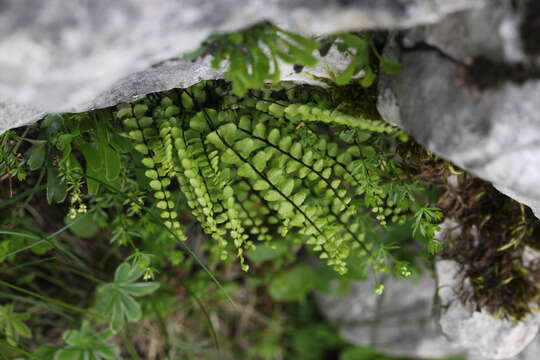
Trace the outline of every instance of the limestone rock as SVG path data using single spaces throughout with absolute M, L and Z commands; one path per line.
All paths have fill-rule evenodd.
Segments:
M 495 318 L 484 310 L 477 312 L 472 304 L 462 304 L 457 294 L 460 283 L 459 264 L 450 260 L 439 260 L 436 264 L 438 283 L 438 294 L 441 310 L 440 324 L 443 332 L 451 341 L 455 345 L 469 350 L 472 354 L 488 359 L 508 359 L 519 354 L 536 336 L 540 323 L 540 315 L 532 314 L 523 320 L 515 324 L 511 320 Z
M 540 167 L 536 166 L 540 157 L 540 102 L 540 81 L 534 70 L 529 77 L 526 70 L 521 71 L 514 67 L 508 47 L 512 37 L 504 36 L 505 32 L 518 32 L 520 21 L 508 22 L 503 19 L 517 16 L 509 1 L 496 1 L 480 10 L 456 14 L 437 24 L 406 34 L 403 39 L 396 38 L 387 48 L 386 53 L 402 62 L 403 71 L 394 76 L 381 76 L 378 107 L 383 118 L 404 128 L 417 140 L 435 153 L 484 179 L 493 182 L 502 191 L 537 210 L 540 199 L 540 187 L 536 186 L 540 175 Z M 495 62 L 486 64 L 484 68 L 478 68 L 466 78 L 465 58 L 490 55 Z M 463 29 L 452 30 L 452 24 L 463 23 Z M 494 72 L 498 80 L 492 83 L 487 80 Z M 503 74 L 512 69 L 514 75 Z M 511 31 L 504 28 L 509 26 L 515 28 Z
M 83 1 L 43 0 L 1 0 L 0 5 L 0 100 L 4 104 L 18 104 L 16 108 L 27 109 L 12 118 L 14 105 L 9 105 L 10 113 L 0 110 L 0 131 L 37 120 L 37 113 L 79 111 L 110 104 L 127 96 L 135 97 L 174 87 L 188 86 L 199 79 L 220 77 L 221 73 L 209 69 L 206 61 L 193 63 L 180 60 L 181 55 L 196 48 L 211 33 L 236 30 L 262 20 L 269 20 L 289 30 L 318 35 L 337 31 L 388 28 L 400 28 L 435 22 L 452 12 L 483 5 L 486 0 L 363 0 L 357 1 L 329 0 L 153 0 L 103 0 Z M 33 116 L 28 107 L 37 109 Z
M 373 293 L 371 282 L 354 282 L 346 296 L 339 297 L 317 294 L 319 307 L 325 315 L 338 326 L 341 336 L 346 340 L 358 346 L 369 346 L 384 354 L 425 358 L 435 358 L 463 354 L 463 350 L 449 343 L 440 332 L 433 316 L 434 306 L 435 284 L 432 274 L 425 272 L 420 278 L 413 281 L 402 279 L 388 278 L 384 281 L 385 289 L 383 295 L 377 295 Z

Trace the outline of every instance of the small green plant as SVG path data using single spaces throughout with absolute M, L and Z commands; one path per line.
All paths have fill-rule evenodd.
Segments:
M 98 289 L 96 301 L 96 309 L 102 314 L 111 318 L 111 330 L 116 333 L 125 326 L 126 319 L 131 322 L 135 322 L 141 319 L 142 315 L 142 310 L 140 305 L 135 298 L 151 294 L 159 288 L 159 284 L 154 282 L 134 282 L 142 276 L 144 271 L 140 266 L 127 263 L 123 263 L 117 269 L 114 277 L 114 281 L 103 286 Z
M 63 338 L 67 346 L 57 351 L 54 356 L 54 360 L 78 360 L 82 359 L 97 360 L 114 360 L 119 359 L 119 349 L 106 341 L 111 338 L 114 332 L 109 329 L 97 333 L 87 322 L 83 322 L 80 330 L 69 330 L 64 333 Z
M 15 313 L 13 304 L 8 304 L 0 307 L 0 327 L 1 333 L 5 334 L 7 342 L 12 345 L 17 345 L 19 337 L 24 337 L 28 338 L 31 337 L 31 331 L 28 327 L 23 321 L 29 319 L 29 315 L 24 313 Z
M 185 240 L 169 187 L 175 177 L 194 214 L 204 229 L 217 243 L 216 252 L 223 260 L 227 257 L 232 243 L 244 269 L 248 269 L 243 254 L 260 243 L 271 241 L 279 236 L 307 244 L 341 274 L 347 271 L 346 261 L 351 255 L 362 259 L 378 271 L 386 272 L 393 268 L 398 275 L 409 274 L 404 264 L 394 259 L 384 247 L 369 242 L 362 234 L 368 220 L 363 212 L 372 213 L 382 227 L 389 222 L 406 222 L 408 216 L 415 214 L 415 232 L 421 238 L 432 241 L 436 226 L 431 223 L 441 220 L 436 210 L 422 205 L 416 196 L 417 184 L 395 182 L 401 175 L 399 164 L 380 148 L 408 138 L 401 131 L 381 121 L 352 116 L 323 107 L 329 101 L 321 95 L 309 103 L 296 103 L 296 92 L 280 88 L 241 98 L 227 94 L 227 87 L 202 83 L 187 90 L 159 97 L 155 96 L 131 105 L 120 105 L 114 115 L 125 124 L 127 133 L 135 142 L 147 177 L 166 225 Z M 354 135 L 341 138 L 349 141 L 349 145 L 343 146 L 317 128 L 318 124 L 350 128 Z M 212 104 L 219 96 L 222 100 Z
M 280 61 L 289 64 L 293 64 L 299 68 L 316 66 L 319 58 L 314 54 L 318 50 L 319 57 L 325 57 L 333 46 L 339 51 L 350 57 L 350 63 L 343 72 L 334 76 L 332 80 L 339 85 L 344 85 L 350 82 L 353 77 L 363 71 L 363 75 L 359 83 L 366 88 L 374 84 L 379 63 L 383 72 L 390 74 L 396 74 L 401 68 L 399 63 L 392 59 L 382 56 L 377 49 L 373 35 L 369 33 L 356 34 L 346 33 L 340 33 L 316 39 L 311 39 L 282 29 L 268 22 L 263 22 L 241 31 L 224 34 L 211 35 L 199 49 L 185 56 L 192 60 L 208 55 L 213 55 L 212 66 L 218 69 L 226 59 L 229 65 L 225 78 L 233 83 L 233 91 L 236 95 L 243 96 L 250 89 L 260 89 L 268 82 L 277 83 L 280 79 Z

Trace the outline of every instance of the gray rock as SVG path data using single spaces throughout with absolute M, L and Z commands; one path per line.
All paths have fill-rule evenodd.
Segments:
M 210 71 L 206 62 L 193 64 L 180 60 L 164 63 L 196 48 L 211 33 L 235 30 L 265 19 L 270 20 L 287 29 L 304 33 L 322 34 L 336 31 L 381 28 L 401 28 L 421 24 L 432 23 L 453 12 L 483 5 L 485 0 L 366 0 L 357 1 L 328 0 L 248 0 L 155 0 L 151 2 L 140 0 L 114 0 L 75 1 L 49 0 L 36 2 L 31 0 L 2 0 L 0 4 L 0 99 L 5 104 L 17 104 L 27 110 L 16 115 L 14 123 L 6 112 L 0 112 L 0 133 L 6 129 L 36 120 L 39 116 L 28 114 L 28 107 L 38 109 L 37 113 L 48 112 L 82 111 L 95 106 L 109 105 L 126 96 L 134 97 L 176 86 L 186 86 L 200 78 L 220 77 L 220 72 Z
M 430 273 L 425 272 L 421 277 L 413 281 L 388 278 L 384 281 L 385 289 L 383 295 L 377 295 L 373 293 L 371 282 L 354 282 L 346 296 L 341 297 L 318 294 L 317 298 L 319 307 L 326 316 L 338 326 L 341 336 L 346 340 L 358 346 L 369 346 L 381 353 L 390 355 L 429 358 L 433 358 L 464 354 L 463 350 L 448 342 L 440 332 L 433 316 L 434 307 L 435 281 Z
M 9 129 L 19 127 L 27 124 L 32 123 L 42 118 L 46 113 L 30 106 L 23 105 L 19 105 L 9 102 L 5 102 L 0 99 L 0 135 L 5 131 Z
M 503 19 L 516 16 L 508 1 L 494 1 L 484 9 L 454 15 L 438 24 L 406 34 L 402 43 L 393 40 L 385 52 L 401 61 L 404 70 L 395 76 L 382 76 L 379 86 L 380 93 L 378 107 L 383 118 L 404 128 L 417 140 L 435 153 L 480 177 L 496 184 L 499 189 L 517 200 L 537 209 L 540 198 L 540 189 L 537 185 L 537 180 L 540 176 L 540 168 L 536 165 L 540 156 L 540 102 L 540 80 L 533 78 L 517 82 L 510 78 L 504 80 L 500 83 L 482 90 L 475 89 L 474 84 L 463 85 L 463 59 L 483 55 L 501 61 L 501 66 L 507 66 L 513 56 L 509 54 L 507 43 L 511 37 L 500 35 L 511 32 L 503 27 L 514 26 L 514 33 L 518 31 L 518 20 L 511 26 Z M 452 24 L 463 23 L 463 29 L 452 30 Z
M 531 314 L 522 321 L 515 323 L 507 319 L 496 318 L 485 311 L 476 311 L 473 304 L 463 304 L 457 295 L 461 282 L 460 265 L 450 260 L 439 260 L 436 264 L 438 283 L 438 293 L 440 304 L 442 310 L 439 322 L 444 333 L 454 345 L 467 349 L 475 356 L 487 359 L 508 359 L 514 357 L 524 350 L 526 346 L 534 340 L 540 326 L 540 314 Z
M 163 62 L 146 70 L 135 73 L 117 81 L 89 102 L 81 103 L 67 110 L 67 112 L 81 112 L 93 109 L 111 106 L 125 102 L 130 102 L 152 92 L 168 90 L 174 88 L 185 88 L 204 80 L 224 78 L 224 69 L 213 69 L 210 63 L 212 59 L 208 57 L 193 62 L 182 59 L 176 59 Z M 320 58 L 319 62 L 314 67 L 306 67 L 300 74 L 294 71 L 293 65 L 280 63 L 281 80 L 320 86 L 328 86 L 325 82 L 315 79 L 319 78 L 329 78 L 328 70 L 335 72 L 343 71 L 348 64 L 349 59 L 342 53 L 332 48 L 324 58 Z M 34 122 L 42 118 L 47 112 L 38 110 L 33 107 L 0 101 L 0 134 L 7 129 L 20 126 Z M 364 73 L 360 72 L 357 76 L 361 77 Z
M 512 198 L 517 201 L 526 205 L 530 207 L 536 217 L 540 219 L 540 201 L 518 193 L 514 190 L 510 188 L 501 185 L 493 184 L 495 188 L 504 194 Z
M 413 47 L 419 44 L 426 44 L 438 48 L 445 54 L 457 60 L 463 61 L 471 57 L 482 56 L 501 61 L 506 58 L 504 44 L 506 44 L 506 32 L 503 32 L 502 23 L 515 17 L 509 1 L 503 0 L 492 0 L 490 5 L 464 12 L 455 13 L 448 16 L 434 25 L 420 26 L 412 29 L 405 34 L 403 41 L 407 47 Z M 508 29 L 515 28 L 515 24 L 503 28 Z

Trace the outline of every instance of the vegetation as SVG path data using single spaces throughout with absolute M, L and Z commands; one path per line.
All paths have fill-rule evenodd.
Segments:
M 395 151 L 411 142 L 404 132 L 380 120 L 374 105 L 374 83 L 379 65 L 389 73 L 397 71 L 400 65 L 379 55 L 374 37 L 364 34 L 339 34 L 315 41 L 279 29 L 269 24 L 259 24 L 249 31 L 211 37 L 194 57 L 213 53 L 216 67 L 226 58 L 230 65 L 226 80 L 205 81 L 191 87 L 149 95 L 130 104 L 76 114 L 49 115 L 39 123 L 3 134 L 0 142 L 0 199 L 0 298 L 0 358 L 13 359 L 329 359 L 381 359 L 370 350 L 347 346 L 316 312 L 310 292 L 343 293 L 351 280 L 374 280 L 376 294 L 384 290 L 377 278 L 387 274 L 402 278 L 411 277 L 430 264 L 430 255 L 441 248 L 434 237 L 443 214 L 431 205 L 437 199 Z M 351 64 L 333 79 L 346 87 L 317 88 L 279 82 L 279 61 L 311 67 L 316 60 L 314 50 L 324 57 L 331 45 L 351 56 Z M 413 238 L 425 243 L 420 257 Z M 360 70 L 365 72 L 361 81 L 350 81 Z
M 407 172 L 439 189 L 437 205 L 448 219 L 454 220 L 458 227 L 448 230 L 449 234 L 444 240 L 444 249 L 438 254 L 443 258 L 457 261 L 462 267 L 462 283 L 456 293 L 464 303 L 470 303 L 478 309 L 487 310 L 495 316 L 518 321 L 523 319 L 537 308 L 540 297 L 538 283 L 539 264 L 535 252 L 540 249 L 537 238 L 540 233 L 540 221 L 535 217 L 530 209 L 500 193 L 490 184 L 454 167 L 447 162 L 427 153 L 416 144 L 404 144 L 398 151 L 403 160 Z M 449 177 L 454 177 L 454 184 L 449 183 Z

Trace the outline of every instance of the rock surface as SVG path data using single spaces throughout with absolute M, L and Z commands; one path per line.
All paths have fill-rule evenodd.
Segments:
M 440 156 L 450 160 L 470 172 L 497 185 L 500 190 L 536 209 L 540 200 L 540 187 L 536 186 L 540 175 L 540 169 L 537 165 L 540 157 L 540 102 L 540 85 L 539 72 L 536 68 L 515 67 L 511 60 L 520 57 L 509 49 L 512 37 L 509 33 L 518 34 L 520 21 L 515 20 L 516 14 L 508 1 L 493 1 L 486 8 L 454 15 L 438 24 L 422 29 L 416 29 L 390 44 L 386 51 L 402 63 L 404 70 L 395 76 L 383 76 L 379 84 L 380 93 L 378 107 L 384 118 L 403 127 L 421 143 Z M 478 62 L 479 66 L 466 66 L 468 60 L 481 56 L 491 56 L 490 62 Z M 455 23 L 461 23 L 463 28 L 452 29 Z
M 436 285 L 432 273 L 426 272 L 420 278 L 415 280 L 387 278 L 384 282 L 385 288 L 383 295 L 377 295 L 373 293 L 371 282 L 355 282 L 345 297 L 337 297 L 319 294 L 317 296 L 319 307 L 328 318 L 339 326 L 341 336 L 348 341 L 359 346 L 369 346 L 384 354 L 425 358 L 435 358 L 463 354 L 464 350 L 448 342 L 438 329 L 436 321 L 433 316 Z
M 472 355 L 487 359 L 508 359 L 517 355 L 525 349 L 534 339 L 540 326 L 540 315 L 532 314 L 515 325 L 511 320 L 496 318 L 484 311 L 476 311 L 473 304 L 463 304 L 456 295 L 461 284 L 459 263 L 449 260 L 439 260 L 436 264 L 438 283 L 438 294 L 441 310 L 441 314 L 439 322 L 443 332 L 451 341 L 455 345 L 468 350 Z
M 352 343 L 361 346 L 369 346 L 383 354 L 427 358 L 433 358 L 467 354 L 468 360 L 537 360 L 540 355 L 540 338 L 537 334 L 540 326 L 540 314 L 529 315 L 525 320 L 516 324 L 511 321 L 494 317 L 485 311 L 477 311 L 473 303 L 463 304 L 458 295 L 463 284 L 460 264 L 453 261 L 438 259 L 436 263 L 436 272 L 435 276 L 427 271 L 415 281 L 385 278 L 385 290 L 382 296 L 375 295 L 372 290 L 373 282 L 355 282 L 348 293 L 343 297 L 315 294 L 319 307 L 325 316 L 337 325 L 343 338 Z M 437 236 L 442 243 L 460 235 L 461 225 L 452 219 L 445 219 Z M 526 264 L 539 259 L 538 253 L 529 249 L 523 255 Z
M 43 112 L 83 111 L 98 106 L 109 105 L 125 96 L 140 96 L 149 92 L 187 86 L 200 79 L 221 77 L 221 73 L 209 69 L 207 61 L 192 63 L 178 59 L 185 52 L 194 50 L 211 33 L 237 30 L 261 20 L 270 20 L 287 29 L 304 33 L 322 34 L 337 31 L 382 28 L 400 28 L 435 22 L 449 13 L 482 5 L 485 0 L 366 0 L 354 1 L 332 0 L 271 0 L 155 0 L 151 2 L 140 0 L 110 0 L 77 1 L 49 0 L 36 2 L 32 0 L 1 0 L 0 5 L 0 101 L 4 104 L 18 104 L 0 107 L 0 134 L 7 129 L 38 120 Z M 14 108 L 21 109 L 14 114 Z
M 507 69 L 509 65 L 527 62 L 540 67 L 540 51 L 534 41 L 524 41 L 523 33 L 537 41 L 535 0 L 238 0 L 122 0 L 64 1 L 0 0 L 0 134 L 7 129 L 33 122 L 50 112 L 83 111 L 131 100 L 151 92 L 189 86 L 201 80 L 223 77 L 223 71 L 210 69 L 208 58 L 191 63 L 180 58 L 183 53 L 193 50 L 211 33 L 240 29 L 265 18 L 289 30 L 312 34 L 322 34 L 346 30 L 415 28 L 399 35 L 385 52 L 403 63 L 403 72 L 391 77 L 383 76 L 380 82 L 379 110 L 385 119 L 403 127 L 432 151 L 496 185 L 501 191 L 527 204 L 540 215 L 540 167 L 536 166 L 540 157 L 540 78 L 523 74 L 483 88 L 474 82 L 464 82 L 464 69 L 472 58 L 485 57 Z M 355 283 L 350 294 L 341 299 L 319 295 L 318 300 L 325 315 L 337 322 L 345 339 L 360 345 L 371 345 L 390 354 L 429 357 L 445 356 L 463 352 L 442 336 L 432 315 L 436 285 L 427 273 L 415 284 L 388 278 L 384 297 L 373 296 L 370 283 Z M 439 262 L 440 300 L 446 310 L 441 317 L 441 327 L 449 337 L 462 346 L 490 359 L 514 356 L 533 340 L 539 325 L 538 316 L 516 326 L 475 311 L 453 300 L 454 268 L 450 263 Z M 325 66 L 342 69 L 348 60 L 335 53 L 316 67 L 306 71 L 325 77 Z M 516 360 L 530 360 L 539 358 L 540 342 L 537 338 Z M 283 78 L 300 82 L 312 81 L 288 68 L 282 72 Z

